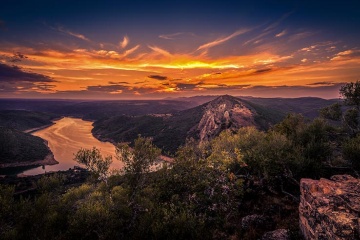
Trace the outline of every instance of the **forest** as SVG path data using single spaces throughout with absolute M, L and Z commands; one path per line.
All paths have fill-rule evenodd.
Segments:
M 162 150 L 154 145 L 151 138 L 139 136 L 132 145 L 121 143 L 116 145 L 116 159 L 101 155 L 98 149 L 82 149 L 74 156 L 74 160 L 85 165 L 90 174 L 86 181 L 68 185 L 64 184 L 68 176 L 59 173 L 47 174 L 35 182 L 36 192 L 29 195 L 15 194 L 15 185 L 0 185 L 0 239 L 215 239 L 258 239 L 267 231 L 282 228 L 288 229 L 292 239 L 301 239 L 298 226 L 299 182 L 301 178 L 311 178 L 316 179 L 344 173 L 359 177 L 360 163 L 360 127 L 359 122 L 360 100 L 360 81 L 345 84 L 340 90 L 342 101 L 324 108 L 320 112 L 320 117 L 310 121 L 300 114 L 289 114 L 283 120 L 266 131 L 261 131 L 253 127 L 240 128 L 237 132 L 224 131 L 217 137 L 209 141 L 198 144 L 194 139 L 190 139 L 176 151 L 173 163 L 166 164 L 160 169 L 154 172 L 153 167 Z M 125 166 L 123 170 L 109 172 L 109 168 L 111 161 L 123 161 Z M 256 214 L 260 218 L 245 225 L 241 220 L 248 216 Z

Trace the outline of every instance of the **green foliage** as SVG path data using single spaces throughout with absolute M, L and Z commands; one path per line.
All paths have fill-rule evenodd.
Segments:
M 21 132 L 17 130 L 3 127 L 0 127 L 0 163 L 7 163 L 26 162 L 30 163 L 37 160 L 43 160 L 47 155 L 51 153 L 47 146 L 45 144 L 44 140 L 39 137 L 34 136 L 30 134 Z
M 74 160 L 81 164 L 85 165 L 86 169 L 87 169 L 91 172 L 92 172 L 95 178 L 101 180 L 106 180 L 109 175 L 109 168 L 112 162 L 112 156 L 108 156 L 104 158 L 102 156 L 99 149 L 98 149 L 94 147 L 91 149 L 80 149 L 75 155 Z
M 160 154 L 161 150 L 155 146 L 150 138 L 143 138 L 139 136 L 135 141 L 134 147 L 132 150 L 128 144 L 120 144 L 116 145 L 116 155 L 118 159 L 124 163 L 124 169 L 125 173 L 138 175 L 139 174 L 148 173 L 153 165 L 154 165 L 155 161 Z
M 357 82 L 351 82 L 341 86 L 340 91 L 339 91 L 341 96 L 343 97 L 345 104 L 352 106 L 356 106 L 356 107 L 359 111 L 360 105 L 360 81 L 355 81 Z
M 338 121 L 340 120 L 342 115 L 341 104 L 339 103 L 335 103 L 331 105 L 321 109 L 320 112 L 320 116 L 324 118 L 336 121 Z
M 345 142 L 343 145 L 343 154 L 346 160 L 347 159 L 349 161 L 356 170 L 360 170 L 360 135 L 358 134 L 355 138 L 351 138 L 346 141 Z
M 18 110 L 4 110 L 0 111 L 0 126 L 4 126 L 4 127 L 16 129 L 20 131 L 23 131 L 35 128 L 38 128 L 43 126 L 52 124 L 52 121 L 57 115 L 49 113 L 36 112 L 32 111 Z
M 59 174 L 55 174 L 53 175 L 48 175 L 50 176 L 45 175 L 37 181 L 37 188 L 42 192 L 50 192 L 56 190 L 61 187 L 64 183 L 65 182 L 65 178 L 64 175 Z
M 75 159 L 93 172 L 97 179 L 106 180 L 106 182 L 89 182 L 76 187 L 65 188 L 63 184 L 65 180 L 61 175 L 45 176 L 37 181 L 37 194 L 30 198 L 14 197 L 14 188 L 0 186 L 0 239 L 138 239 L 219 239 L 240 238 L 250 236 L 260 236 L 259 233 L 252 235 L 238 230 L 238 222 L 244 214 L 265 213 L 264 209 L 270 209 L 267 214 L 274 214 L 279 227 L 291 225 L 297 231 L 297 221 L 293 220 L 298 203 L 290 200 L 296 199 L 299 193 L 298 181 L 304 177 L 325 177 L 324 170 L 334 155 L 334 147 L 341 144 L 334 129 L 323 119 L 307 121 L 300 115 L 289 115 L 280 123 L 267 132 L 260 131 L 253 127 L 240 128 L 236 133 L 225 131 L 208 143 L 198 144 L 192 139 L 178 149 L 173 165 L 154 171 L 153 167 L 161 151 L 155 146 L 150 138 L 138 137 L 131 148 L 128 144 L 118 144 L 116 148 L 117 158 L 125 163 L 123 174 L 109 176 L 110 156 L 104 159 L 96 148 L 88 150 L 82 149 L 75 155 Z M 353 138 L 348 138 L 342 145 L 343 156 L 359 170 L 360 134 Z M 246 204 L 247 200 L 258 204 Z
M 245 164 L 243 160 L 243 156 L 239 148 L 238 144 L 238 137 L 229 131 L 224 131 L 216 138 L 210 142 L 210 155 L 208 159 L 213 167 L 217 168 L 223 171 L 230 169 L 231 167 L 235 168 Z
M 344 114 L 344 119 L 345 127 L 348 128 L 353 131 L 356 132 L 357 129 L 358 131 L 359 123 L 359 110 L 354 108 L 352 109 L 348 109 Z

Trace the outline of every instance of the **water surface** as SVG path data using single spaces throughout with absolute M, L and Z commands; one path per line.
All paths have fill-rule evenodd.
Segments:
M 47 165 L 24 171 L 23 174 L 28 175 L 34 175 L 52 171 L 67 170 L 76 166 L 81 166 L 73 160 L 75 153 L 81 148 L 89 149 L 95 146 L 100 150 L 103 156 L 107 156 L 109 155 L 113 156 L 113 162 L 111 168 L 114 169 L 119 169 L 122 167 L 122 163 L 115 158 L 115 146 L 108 142 L 101 142 L 92 135 L 91 131 L 93 127 L 91 121 L 86 121 L 81 119 L 68 117 L 65 117 L 54 122 L 54 125 L 48 127 L 32 133 L 33 135 L 38 136 L 47 141 L 49 147 L 53 153 L 55 158 L 60 163 L 52 166 Z

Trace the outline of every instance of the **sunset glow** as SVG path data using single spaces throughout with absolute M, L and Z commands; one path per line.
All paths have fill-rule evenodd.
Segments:
M 174 4 L 173 8 L 158 5 L 154 6 L 144 3 L 141 9 L 137 9 L 131 4 L 116 4 L 98 8 L 97 4 L 89 3 L 89 7 L 74 6 L 75 10 L 66 10 L 67 1 L 55 4 L 59 9 L 49 9 L 49 3 L 34 3 L 29 10 L 26 3 L 15 5 L 9 1 L 5 1 L 5 7 L 0 10 L 0 97 L 39 98 L 132 99 L 157 99 L 167 97 L 222 94 L 285 97 L 314 96 L 326 98 L 337 98 L 339 86 L 345 82 L 358 80 L 360 75 L 359 16 L 353 6 L 327 6 L 319 15 L 328 22 L 324 22 L 313 12 L 321 9 L 321 5 L 308 6 L 307 0 L 292 4 L 277 5 L 260 0 L 254 9 L 253 5 L 234 3 L 222 7 L 218 2 L 211 7 L 219 7 L 210 17 L 209 10 L 195 14 L 194 9 L 200 4 Z M 20 13 L 37 9 L 34 13 L 28 13 L 18 18 L 11 15 L 17 7 Z M 332 19 L 333 13 L 337 11 L 338 19 Z M 174 19 L 168 11 L 173 11 Z M 255 8 L 258 15 L 252 14 Z M 150 12 L 143 12 L 148 7 Z M 265 4 L 268 8 L 260 8 Z

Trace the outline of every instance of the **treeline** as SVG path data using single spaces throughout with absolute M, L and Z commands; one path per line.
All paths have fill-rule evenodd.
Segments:
M 117 144 L 116 159 L 123 161 L 125 166 L 122 172 L 108 172 L 112 157 L 103 157 L 97 149 L 82 149 L 75 155 L 75 160 L 83 164 L 91 171 L 92 175 L 88 182 L 77 187 L 67 188 L 62 184 L 64 180 L 61 175 L 47 176 L 37 182 L 38 195 L 28 197 L 14 197 L 14 186 L 0 186 L 0 239 L 7 239 L 146 239 L 259 239 L 264 232 L 282 228 L 289 229 L 292 239 L 299 238 L 298 220 L 299 182 L 303 177 L 319 178 L 345 172 L 356 176 L 360 168 L 359 159 L 359 105 L 349 99 L 360 98 L 360 83 L 347 84 L 341 91 L 348 106 L 331 106 L 322 110 L 321 117 L 309 122 L 300 115 L 289 115 L 281 122 L 265 133 L 251 127 L 241 129 L 236 133 L 224 132 L 210 142 L 200 145 L 191 140 L 178 149 L 173 163 L 156 171 L 152 169 L 162 151 L 154 146 L 151 139 L 139 137 L 132 148 L 125 144 Z M 255 214 L 258 220 L 243 222 L 244 217 Z M 354 94 L 344 95 L 350 91 Z

